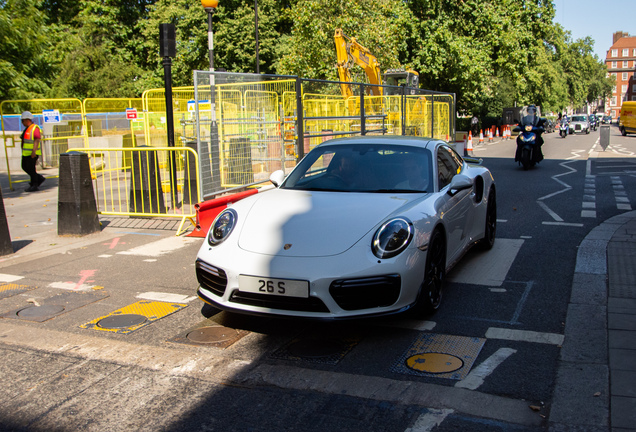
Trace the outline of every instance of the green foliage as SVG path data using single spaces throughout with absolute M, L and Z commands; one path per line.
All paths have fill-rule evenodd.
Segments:
M 456 93 L 458 112 L 483 117 L 500 115 L 503 107 L 533 103 L 541 105 L 544 112 L 580 105 L 610 95 L 614 82 L 606 77 L 608 69 L 592 53 L 592 41 L 588 38 L 572 41 L 570 33 L 554 22 L 554 0 L 291 0 L 258 0 L 259 72 L 297 75 L 308 78 L 337 80 L 334 30 L 339 28 L 365 46 L 378 58 L 381 68 L 410 67 L 418 71 L 422 88 Z M 193 70 L 208 70 L 207 14 L 197 0 L 38 0 L 34 3 L 23 0 L 0 0 L 0 99 L 40 97 L 138 97 L 145 89 L 163 87 L 163 65 L 159 53 L 159 24 L 172 23 L 176 26 L 177 54 L 172 61 L 173 86 L 192 85 Z M 213 16 L 215 68 L 236 72 L 256 72 L 255 0 L 221 0 Z M 355 67 L 351 71 L 355 81 L 366 81 L 363 69 Z

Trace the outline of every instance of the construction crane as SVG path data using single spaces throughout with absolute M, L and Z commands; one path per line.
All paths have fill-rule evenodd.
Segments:
M 358 43 L 355 38 L 349 37 L 339 28 L 335 30 L 334 39 L 336 47 L 337 59 L 337 65 L 342 94 L 346 97 L 353 97 L 353 91 L 350 84 L 351 80 L 351 75 L 349 70 L 353 62 L 363 68 L 368 78 L 370 85 L 370 94 L 377 96 L 383 96 L 383 89 L 382 84 L 393 86 L 405 86 L 409 88 L 418 88 L 419 82 L 419 75 L 416 71 L 409 69 L 390 69 L 384 72 L 384 82 L 377 58 L 372 54 L 370 50 Z M 401 94 L 401 92 L 394 90 L 389 93 Z

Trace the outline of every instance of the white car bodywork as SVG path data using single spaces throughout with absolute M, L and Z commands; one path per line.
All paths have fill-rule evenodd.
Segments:
M 474 243 L 491 235 L 490 243 L 494 242 L 494 224 L 491 233 L 487 233 L 487 216 L 488 201 L 494 191 L 494 181 L 489 171 L 481 166 L 468 164 L 443 141 L 417 138 L 385 137 L 361 137 L 328 141 L 318 146 L 342 146 L 360 143 L 424 148 L 433 155 L 430 160 L 437 161 L 437 152 L 452 153 L 461 163 L 450 184 L 439 190 L 437 180 L 439 176 L 437 162 L 430 167 L 435 184 L 429 192 L 350 192 L 286 189 L 282 187 L 257 194 L 234 203 L 231 209 L 235 216 L 235 224 L 229 235 L 219 243 L 205 242 L 200 249 L 197 258 L 198 295 L 203 300 L 217 307 L 241 313 L 320 318 L 345 318 L 393 313 L 405 310 L 416 304 L 424 278 L 431 232 L 442 229 L 445 249 L 444 271 L 449 270 Z M 413 234 L 409 245 L 395 257 L 379 258 L 372 249 L 375 234 L 383 224 L 397 216 L 412 222 Z

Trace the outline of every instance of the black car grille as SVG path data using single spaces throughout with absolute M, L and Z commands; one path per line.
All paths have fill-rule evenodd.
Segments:
M 223 295 L 227 286 L 227 275 L 223 270 L 210 265 L 200 260 L 196 260 L 196 273 L 198 282 L 201 287 L 210 291 L 219 296 Z
M 396 274 L 364 278 L 337 280 L 332 283 L 329 289 L 330 294 L 339 306 L 345 310 L 355 310 L 389 306 L 394 304 L 399 298 L 401 286 L 401 280 L 400 276 Z
M 234 290 L 231 295 L 229 300 L 232 302 L 248 305 L 274 309 L 310 312 L 330 312 L 324 303 L 319 299 L 315 297 L 303 298 L 289 297 L 285 297 L 273 295 L 249 293 Z

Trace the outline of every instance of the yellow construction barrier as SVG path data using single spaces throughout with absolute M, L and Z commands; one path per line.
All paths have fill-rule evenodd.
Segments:
M 99 214 L 135 217 L 151 217 L 180 218 L 181 222 L 176 234 L 181 235 L 186 219 L 195 225 L 196 210 L 194 206 L 202 200 L 199 184 L 199 166 L 197 153 L 193 149 L 186 147 L 137 147 L 124 149 L 110 148 L 77 148 L 68 150 L 88 153 L 89 160 Z
M 59 166 L 59 155 L 67 151 L 69 146 L 88 146 L 87 126 L 82 103 L 79 99 L 67 98 L 63 99 L 6 100 L 0 103 L 0 121 L 2 125 L 2 135 L 10 189 L 14 190 L 11 170 L 20 169 L 21 161 L 21 153 L 20 146 L 15 144 L 19 141 L 19 132 L 23 129 L 20 123 L 17 134 L 9 134 L 5 125 L 5 116 L 15 116 L 19 119 L 20 114 L 25 111 L 30 111 L 34 116 L 34 122 L 40 126 L 44 135 L 41 144 L 42 156 L 39 163 L 43 166 L 54 167 Z

